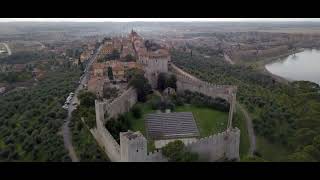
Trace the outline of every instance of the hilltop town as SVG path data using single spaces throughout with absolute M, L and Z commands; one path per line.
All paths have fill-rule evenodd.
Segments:
M 319 99 L 320 95 L 318 61 L 320 42 L 319 23 L 206 23 L 202 22 L 174 23 L 77 23 L 48 23 L 38 24 L 18 22 L 0 25 L 0 161 L 85 161 L 139 162 L 256 161 L 319 161 Z
M 168 159 L 161 154 L 161 149 L 171 142 L 178 140 L 182 141 L 190 151 L 199 154 L 202 160 L 211 161 L 222 160 L 225 158 L 229 160 L 238 160 L 239 156 L 240 130 L 232 127 L 232 117 L 235 104 L 236 88 L 232 86 L 223 86 L 215 85 L 199 80 L 171 63 L 171 58 L 169 50 L 166 45 L 157 44 L 144 39 L 132 30 L 130 34 L 125 37 L 105 38 L 102 43 L 100 51 L 89 72 L 89 78 L 87 86 L 87 90 L 95 94 L 97 98 L 95 103 L 96 119 L 96 125 L 90 130 L 100 146 L 104 149 L 111 161 L 168 161 Z M 229 111 L 228 124 L 223 131 L 215 135 L 212 131 L 211 136 L 201 138 L 199 132 L 197 125 L 192 112 L 171 112 L 172 108 L 166 108 L 164 113 L 159 108 L 155 114 L 146 114 L 145 123 L 147 138 L 139 131 L 135 132 L 129 130 L 126 132 L 120 132 L 120 143 L 118 143 L 108 129 L 106 123 L 114 121 L 112 118 L 116 119 L 121 115 L 130 111 L 134 105 L 140 101 L 137 87 L 133 87 L 128 83 L 130 78 L 129 73 L 133 71 L 142 71 L 144 77 L 150 85 L 150 90 L 155 94 L 168 97 L 178 93 L 182 93 L 186 90 L 203 94 L 209 97 L 216 98 L 218 97 L 227 101 L 230 107 Z M 167 87 L 161 91 L 159 80 L 164 74 L 170 74 L 176 79 L 172 87 Z M 147 150 L 147 144 L 153 141 L 156 151 L 150 154 Z M 113 95 L 108 94 L 112 91 Z

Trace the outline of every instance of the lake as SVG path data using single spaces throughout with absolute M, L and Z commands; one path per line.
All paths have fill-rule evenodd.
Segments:
M 268 64 L 265 66 L 267 70 L 273 74 L 277 75 L 289 80 L 305 80 L 313 82 L 320 84 L 320 50 L 316 50 L 315 49 L 311 50 L 305 50 L 299 53 L 294 54 L 296 55 L 291 55 L 285 58 L 279 59 L 278 61 Z

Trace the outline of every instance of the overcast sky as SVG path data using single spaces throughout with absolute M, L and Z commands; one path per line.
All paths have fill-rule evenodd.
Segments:
M 7 22 L 22 21 L 27 22 L 25 21 L 38 22 L 131 22 L 135 21 L 152 22 L 187 22 L 196 21 L 209 22 L 207 21 L 214 22 L 221 22 L 225 21 L 232 22 L 259 21 L 261 22 L 270 21 L 319 21 L 320 23 L 320 18 L 0 18 L 0 22 Z

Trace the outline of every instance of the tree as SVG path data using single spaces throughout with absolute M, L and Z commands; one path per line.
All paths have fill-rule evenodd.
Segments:
M 241 161 L 244 162 L 268 162 L 266 160 L 260 157 L 256 156 L 246 156 L 242 158 Z
M 82 92 L 80 93 L 79 93 L 78 97 L 80 101 L 81 105 L 85 106 L 86 107 L 94 107 L 95 103 L 95 99 L 97 98 L 95 94 L 91 92 Z
M 165 146 L 162 149 L 162 154 L 166 157 L 167 157 L 169 162 L 193 162 L 198 160 L 198 154 L 187 151 L 184 144 L 181 140 L 176 140 L 174 141 L 169 143 Z
M 83 70 L 85 69 L 83 64 L 80 59 L 80 57 L 78 60 L 78 64 L 81 71 L 85 71 Z
M 167 157 L 169 161 L 171 161 L 175 162 L 181 160 L 181 155 L 184 149 L 184 145 L 182 141 L 178 140 L 171 142 L 167 144 L 167 145 L 162 148 L 162 151 L 163 155 Z
M 312 143 L 319 151 L 320 149 L 320 135 L 319 135 L 315 137 L 314 138 Z
M 131 111 L 134 117 L 136 118 L 140 118 L 142 115 L 141 107 L 137 105 L 136 105 L 132 107 Z
M 306 152 L 302 151 L 301 151 L 294 153 L 288 156 L 288 160 L 290 161 L 297 162 L 308 162 L 315 161 L 312 157 L 311 155 Z
M 106 99 L 114 98 L 118 96 L 118 89 L 114 87 L 110 87 L 106 86 L 103 88 L 103 98 L 108 98 Z
M 161 73 L 158 75 L 158 79 L 157 83 L 158 81 L 158 86 L 157 86 L 159 90 L 163 91 L 166 87 L 167 89 L 168 84 L 167 86 L 167 74 L 165 73 Z
M 312 156 L 312 157 L 318 161 L 320 160 L 320 152 L 315 146 L 311 145 L 308 145 L 304 147 L 303 151 L 307 153 Z
M 315 131 L 308 128 L 301 128 L 296 131 L 294 135 L 294 138 L 291 138 L 291 145 L 294 145 L 292 146 L 297 147 L 307 145 L 312 143 L 313 137 L 314 137 L 318 134 Z
M 112 54 L 113 59 L 119 59 L 120 57 L 120 52 L 116 49 L 113 50 L 111 56 Z
M 137 74 L 130 80 L 129 85 L 134 87 L 137 91 L 138 97 L 138 101 L 143 102 L 147 101 L 146 100 L 146 96 L 150 93 L 152 89 L 150 85 L 149 83 L 148 85 L 148 81 L 141 73 Z
M 125 60 L 126 62 L 130 62 L 135 60 L 134 56 L 133 56 L 130 54 L 129 54 L 125 56 Z
M 177 86 L 176 84 L 177 80 L 176 76 L 172 74 L 173 75 L 169 75 L 171 76 L 167 79 L 167 86 L 172 88 L 176 90 Z
M 186 150 L 182 156 L 182 160 L 180 161 L 185 162 L 194 162 L 198 160 L 199 158 L 198 154 L 196 153 L 194 153 L 187 151 Z
M 114 79 L 113 74 L 112 67 L 109 66 L 108 69 L 108 76 L 110 80 L 113 80 Z

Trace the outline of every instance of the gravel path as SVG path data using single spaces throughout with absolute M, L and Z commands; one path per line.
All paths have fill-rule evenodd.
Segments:
M 256 150 L 256 137 L 254 133 L 254 130 L 252 120 L 248 112 L 247 111 L 241 104 L 237 103 L 238 106 L 240 110 L 241 110 L 245 117 L 246 121 L 247 128 L 249 137 L 250 144 L 249 155 L 253 155 L 253 154 Z

